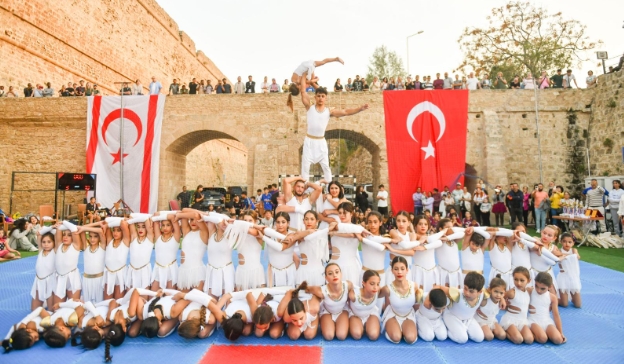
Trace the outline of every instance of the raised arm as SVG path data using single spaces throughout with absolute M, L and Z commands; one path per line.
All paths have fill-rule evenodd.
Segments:
M 303 181 L 303 180 L 300 176 L 296 176 L 294 177 L 288 177 L 283 180 L 283 186 L 282 190 L 284 194 L 284 197 L 286 202 L 290 201 L 291 198 L 292 200 L 292 183 L 293 183 L 300 180 Z
M 309 96 L 306 91 L 307 85 L 306 75 L 304 73 L 301 78 L 299 87 L 299 91 L 301 95 L 302 102 L 307 111 L 311 106 Z
M 365 104 L 357 108 L 348 109 L 336 110 L 331 110 L 330 112 L 330 116 L 335 117 L 340 117 L 353 115 L 365 110 L 369 108 L 369 104 Z

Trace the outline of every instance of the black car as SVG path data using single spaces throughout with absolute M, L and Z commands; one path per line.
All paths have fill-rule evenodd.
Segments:
M 224 200 L 227 193 L 226 189 L 221 187 L 204 187 L 202 193 L 205 199 L 201 203 L 200 210 L 204 211 L 208 211 L 208 207 L 211 203 L 215 207 L 223 206 L 225 201 Z

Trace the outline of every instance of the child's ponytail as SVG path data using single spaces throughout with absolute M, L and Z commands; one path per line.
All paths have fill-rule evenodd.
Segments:
M 112 357 L 110 351 L 111 343 L 111 339 L 116 333 L 116 331 L 112 330 L 106 335 L 105 339 L 105 343 L 104 360 L 107 363 L 112 361 Z
M 308 286 L 307 281 L 303 281 L 296 289 L 292 291 L 292 297 L 290 301 L 287 306 L 287 311 L 290 316 L 299 312 L 305 311 L 305 307 L 302 301 L 298 297 L 300 290 L 306 290 Z

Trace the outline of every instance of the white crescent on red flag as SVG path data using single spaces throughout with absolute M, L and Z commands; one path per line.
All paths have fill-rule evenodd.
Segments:
M 392 210 L 397 211 L 403 210 L 412 211 L 414 206 L 412 196 L 418 187 L 430 192 L 436 187 L 441 191 L 444 186 L 454 187 L 452 183 L 462 179 L 465 168 L 468 109 L 468 90 L 417 90 L 415 91 L 385 91 L 383 95 L 385 116 L 386 142 Z
M 121 119 L 122 115 L 121 96 L 98 96 L 88 97 L 86 148 L 86 171 L 97 175 L 96 189 L 97 199 L 102 206 L 111 208 L 121 197 L 121 168 L 123 164 L 124 200 L 133 211 L 145 213 L 157 211 L 160 140 L 165 99 L 165 95 L 153 95 L 149 96 L 123 96 L 123 149 L 121 145 Z

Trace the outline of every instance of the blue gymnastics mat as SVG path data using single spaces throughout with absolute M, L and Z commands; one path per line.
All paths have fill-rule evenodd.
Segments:
M 375 342 L 364 339 L 357 341 L 350 338 L 344 341 L 325 341 L 320 334 L 313 340 L 292 342 L 286 337 L 276 340 L 268 338 L 243 337 L 234 343 L 227 341 L 220 330 L 207 339 L 186 340 L 175 334 L 163 339 L 127 338 L 123 345 L 112 349 L 113 363 L 152 363 L 169 362 L 188 363 L 211 362 L 210 348 L 217 348 L 219 353 L 241 351 L 245 347 L 254 346 L 263 354 L 250 359 L 254 364 L 282 362 L 278 346 L 317 348 L 321 353 L 319 362 L 326 364 L 351 363 L 381 363 L 390 361 L 440 363 L 467 363 L 497 358 L 507 363 L 545 362 L 552 363 L 624 363 L 624 347 L 621 343 L 624 336 L 624 274 L 581 261 L 583 309 L 560 308 L 564 331 L 568 342 L 560 347 L 550 344 L 514 345 L 507 341 L 498 341 L 460 345 L 450 341 L 435 341 L 428 343 L 419 339 L 415 344 L 409 345 L 403 342 L 397 345 L 389 343 L 383 336 Z M 36 256 L 17 261 L 0 264 L 0 334 L 4 337 L 10 326 L 28 314 L 30 305 L 30 291 L 35 273 Z M 86 351 L 80 347 L 72 347 L 68 344 L 64 349 L 51 349 L 41 340 L 28 350 L 0 354 L 0 364 L 31 363 L 62 364 L 103 362 L 104 344 L 94 351 Z M 489 271 L 489 259 L 486 252 L 486 278 Z M 266 267 L 266 257 L 262 260 Z M 79 266 L 82 269 L 82 257 Z

